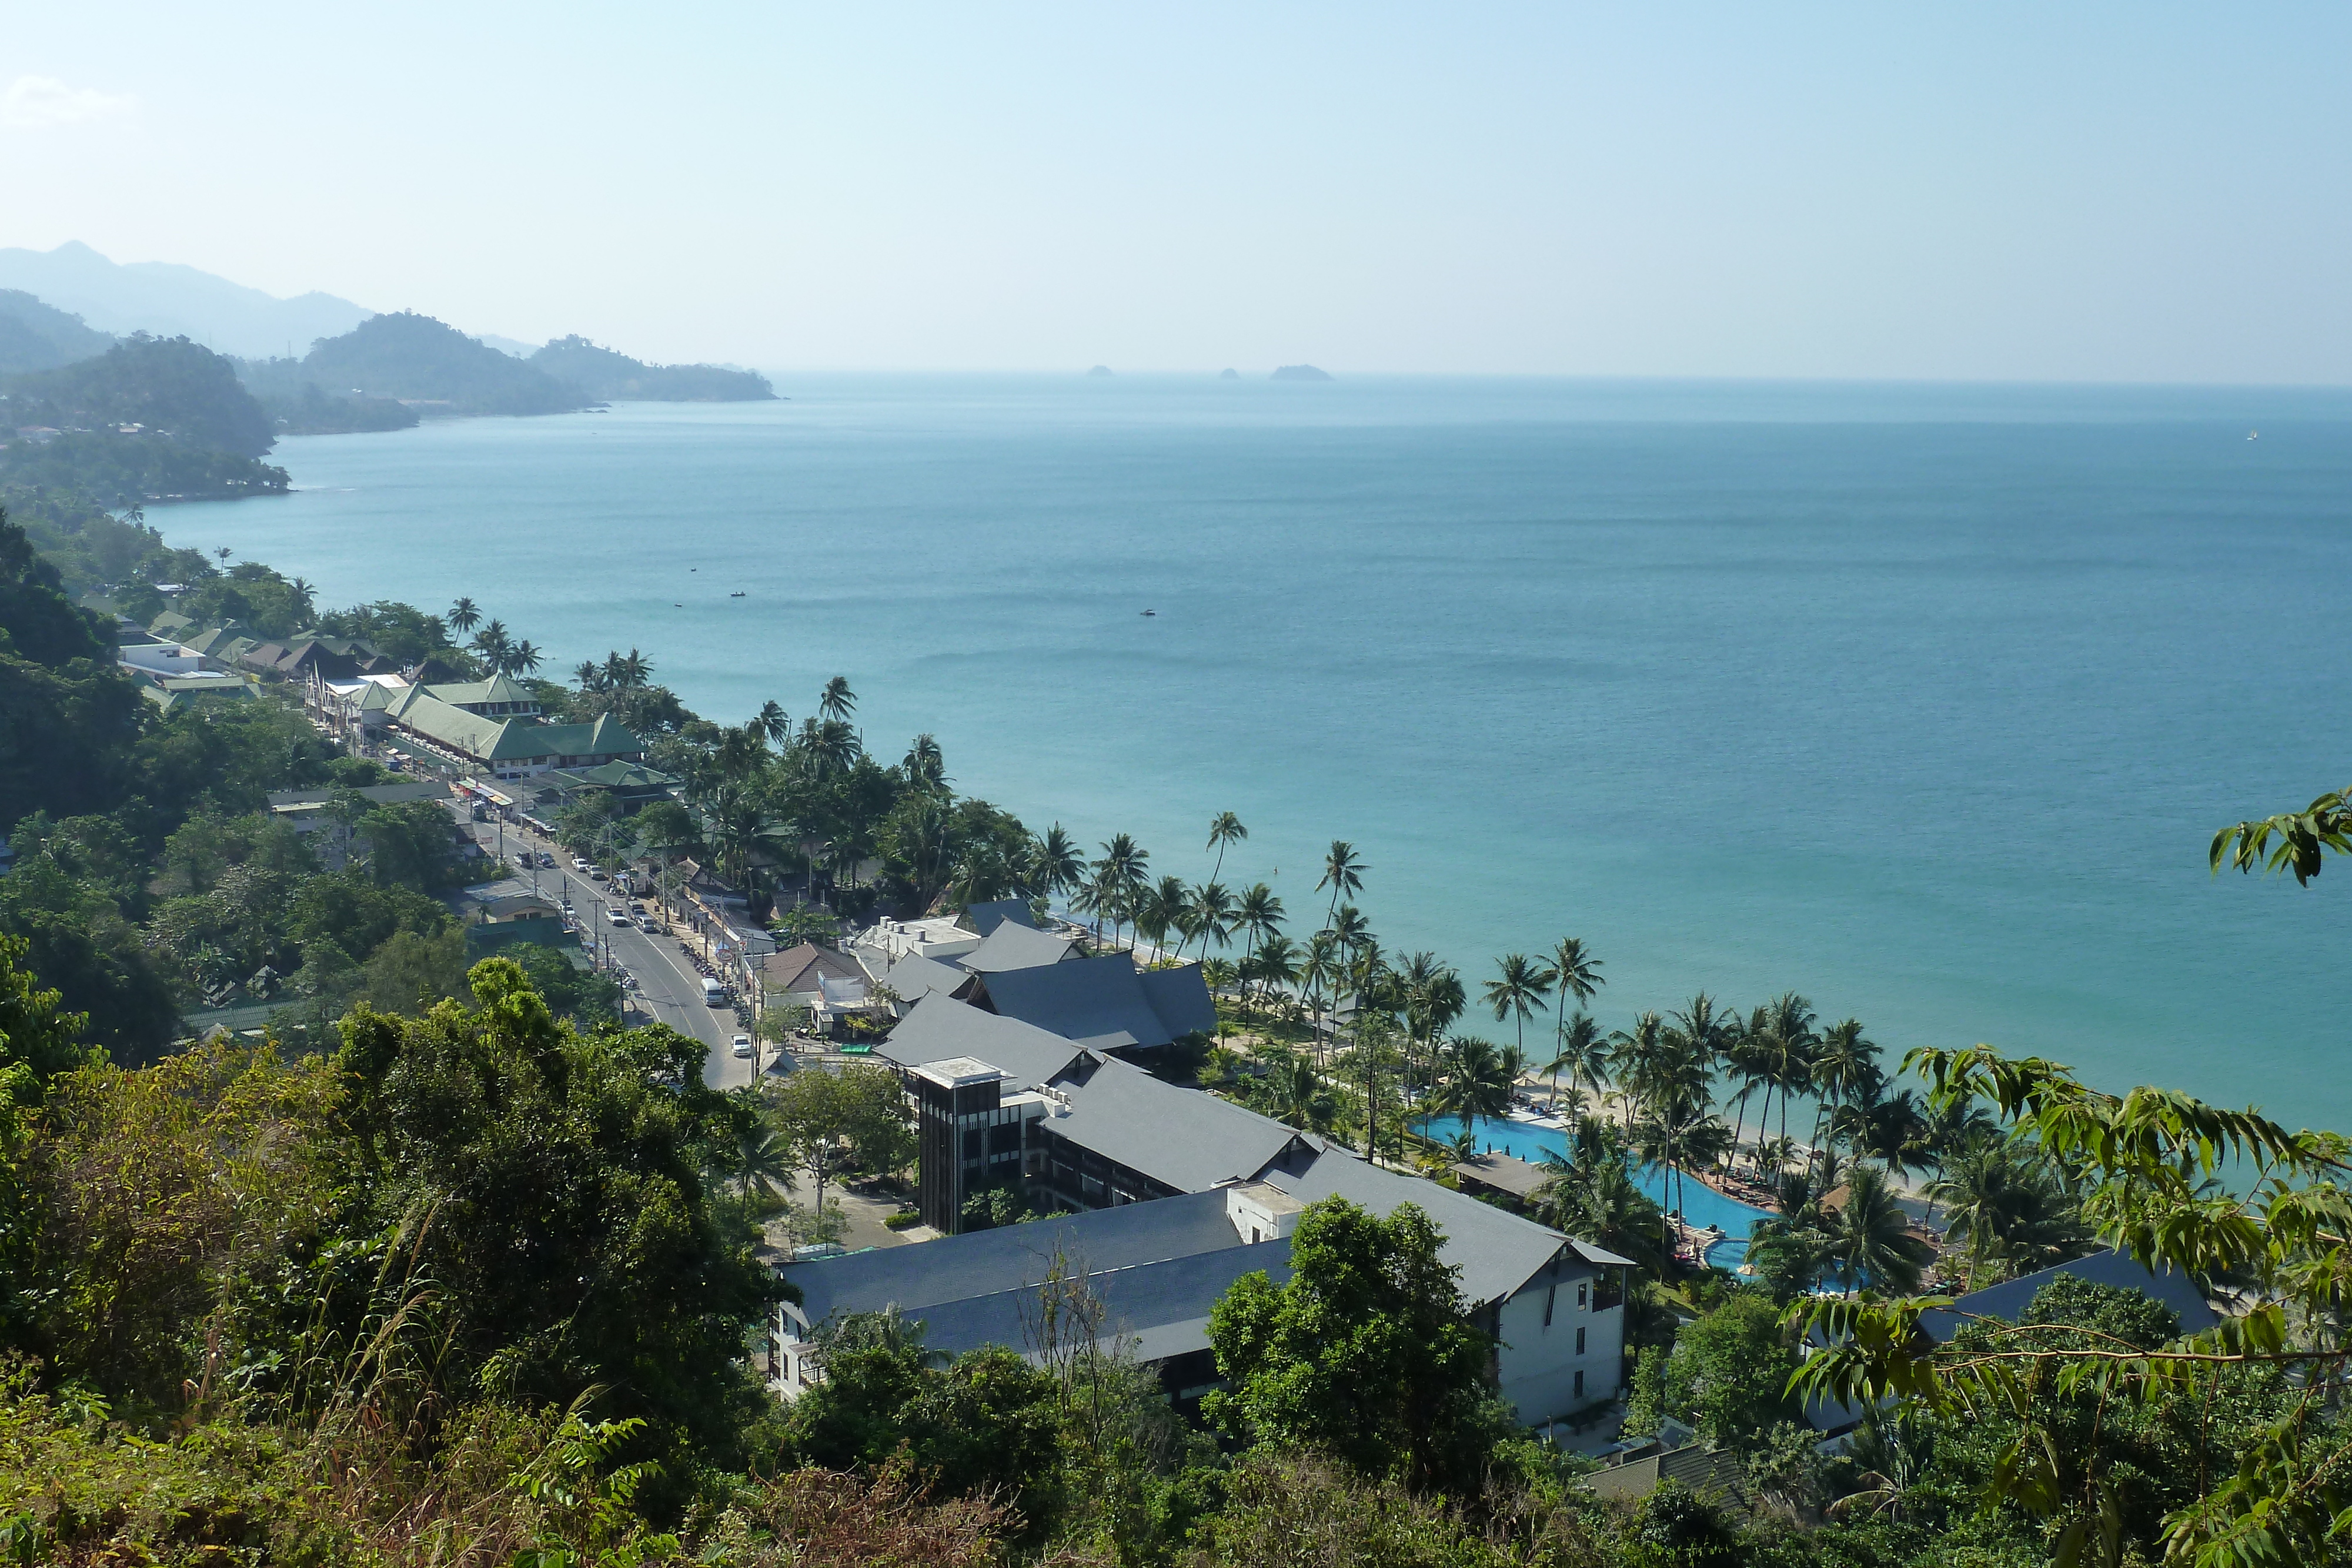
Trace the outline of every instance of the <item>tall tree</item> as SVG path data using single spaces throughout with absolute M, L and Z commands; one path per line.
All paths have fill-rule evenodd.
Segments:
M 1230 810 L 1218 813 L 1210 825 L 1207 847 L 1217 852 L 1210 883 L 1216 883 L 1221 876 L 1223 855 L 1228 845 L 1247 840 L 1248 831 L 1235 814 Z
M 448 626 L 460 634 L 470 632 L 481 622 L 482 617 L 474 601 L 467 597 L 460 597 L 454 603 L 445 618 Z
M 1360 892 L 1363 873 L 1369 870 L 1349 841 L 1334 840 L 1327 853 L 1322 875 L 1315 886 L 1317 891 L 1330 889 L 1329 909 L 1326 919 L 1335 918 L 1339 902 Z
M 1545 1008 L 1558 977 L 1542 964 L 1526 955 L 1514 953 L 1496 959 L 1496 977 L 1483 983 L 1482 997 L 1497 1021 L 1517 1019 L 1519 1050 L 1524 1057 L 1524 1028 L 1532 1012 Z
M 856 698 L 845 675 L 836 674 L 828 680 L 820 696 L 819 710 L 824 718 L 837 723 L 847 723 L 856 710 Z

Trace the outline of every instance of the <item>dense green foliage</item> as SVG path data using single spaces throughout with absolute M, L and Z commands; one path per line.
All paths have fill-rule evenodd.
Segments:
M 93 358 L 49 370 L 16 375 L 5 383 L 14 424 L 49 424 L 58 428 L 140 426 L 182 447 L 257 459 L 269 451 L 275 435 L 259 405 L 238 382 L 234 362 L 184 338 L 164 340 L 136 334 Z
M 422 400 L 442 406 L 435 412 L 478 414 L 530 414 L 562 412 L 580 406 L 583 400 L 575 390 L 530 364 L 493 349 L 436 319 L 410 311 L 374 316 L 341 337 L 320 340 L 299 363 L 303 379 L 340 392 L 350 389 L 375 398 Z
M 757 373 L 707 365 L 650 365 L 574 335 L 552 340 L 531 355 L 527 362 L 596 401 L 728 402 L 772 400 L 775 394 L 767 381 Z
M 262 399 L 264 410 L 283 434 L 311 434 L 380 432 L 411 428 L 419 423 L 419 414 L 396 399 L 359 393 L 327 394 L 313 381 L 305 381 L 293 396 L 267 396 Z

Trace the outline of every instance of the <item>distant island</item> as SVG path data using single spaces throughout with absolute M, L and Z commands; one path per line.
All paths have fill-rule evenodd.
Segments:
M 1225 380 L 1239 380 L 1239 374 L 1237 370 L 1228 367 L 1221 372 L 1219 379 Z
M 754 372 L 703 365 L 652 365 L 574 335 L 551 340 L 529 357 L 528 363 L 601 401 L 730 402 L 775 400 L 776 395 L 767 380 Z
M 1114 373 L 1107 365 L 1097 364 L 1090 368 L 1087 374 L 1092 377 L 1109 377 Z
M 1277 381 L 1328 382 L 1334 380 L 1328 373 L 1311 364 L 1298 364 L 1277 367 L 1271 378 Z

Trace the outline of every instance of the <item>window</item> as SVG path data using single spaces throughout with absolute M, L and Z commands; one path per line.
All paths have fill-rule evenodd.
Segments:
M 1585 1283 L 1580 1282 L 1577 1292 L 1577 1307 L 1579 1311 L 1586 1310 L 1589 1286 Z
M 1580 1326 L 1576 1330 L 1576 1354 L 1580 1355 L 1585 1354 L 1586 1344 L 1586 1329 Z
M 1557 1292 L 1557 1286 L 1556 1282 L 1547 1288 L 1543 1317 L 1543 1326 L 1548 1329 L 1552 1321 Z
M 1583 1397 L 1584 1390 L 1584 1373 L 1580 1369 L 1574 1374 L 1574 1396 L 1580 1398 Z

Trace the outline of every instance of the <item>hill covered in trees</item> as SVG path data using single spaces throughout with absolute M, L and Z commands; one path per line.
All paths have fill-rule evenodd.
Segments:
M 573 335 L 552 340 L 531 355 L 529 362 L 600 401 L 726 402 L 774 400 L 775 394 L 767 379 L 752 372 L 704 365 L 652 365 L 597 344 L 582 336 Z
M 239 381 L 232 361 L 184 339 L 156 339 L 142 334 L 115 344 L 100 355 L 55 368 L 0 378 L 0 479 L 12 486 L 69 489 L 110 507 L 167 498 L 224 498 L 285 492 L 290 481 L 284 470 L 259 461 L 276 441 L 272 419 Z
M 79 317 L 51 307 L 31 294 L 20 290 L 0 289 L 0 374 L 47 369 L 102 354 L 115 343 L 111 335 L 89 328 Z
M 405 311 L 373 317 L 344 335 L 319 340 L 298 364 L 300 378 L 335 394 L 350 392 L 439 405 L 436 413 L 517 415 L 566 412 L 593 400 L 541 369 L 499 351 L 433 318 Z

